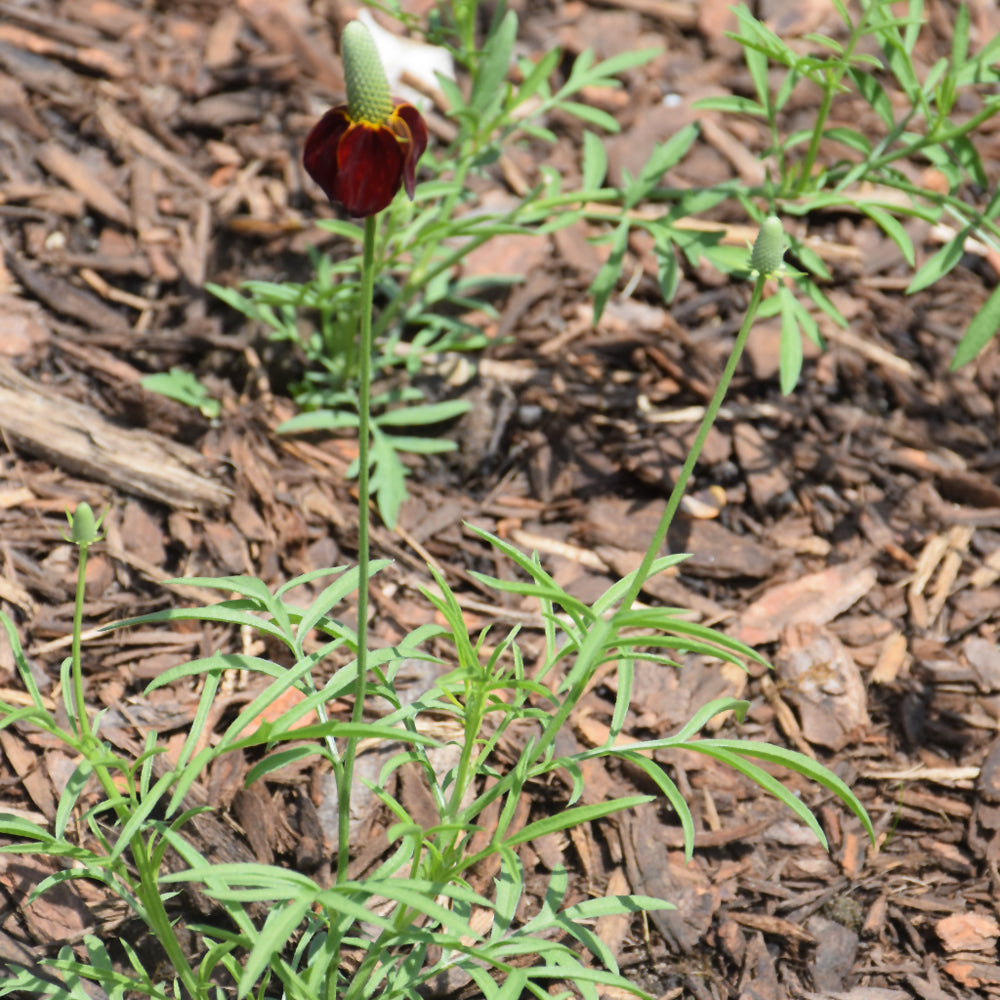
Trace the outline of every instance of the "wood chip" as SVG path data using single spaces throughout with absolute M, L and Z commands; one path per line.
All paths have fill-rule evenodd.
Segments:
M 207 197 L 209 193 L 208 185 L 202 178 L 188 167 L 183 160 L 143 130 L 129 122 L 114 105 L 105 100 L 98 100 L 96 110 L 97 118 L 105 132 L 114 143 L 129 147 L 141 156 L 145 157 L 200 194 Z
M 750 493 L 756 507 L 760 510 L 766 510 L 771 502 L 789 491 L 790 483 L 782 467 L 782 463 L 775 448 L 766 440 L 754 424 L 742 421 L 733 428 L 733 443 L 735 452 L 745 476 Z
M 761 913 L 753 913 L 731 910 L 728 915 L 730 919 L 743 926 L 771 935 L 782 937 L 809 944 L 815 944 L 816 939 L 811 933 L 798 925 L 779 917 Z
M 204 464 L 201 456 L 187 448 L 142 430 L 122 428 L 108 421 L 95 410 L 65 397 L 24 377 L 0 358 L 0 412 L 4 413 L 4 432 L 10 442 L 32 453 L 45 456 L 55 464 L 98 482 L 106 482 L 129 494 L 136 494 L 178 507 L 220 506 L 228 502 L 229 490 L 194 470 Z
M 35 151 L 35 156 L 45 169 L 82 195 L 87 203 L 94 209 L 125 228 L 131 228 L 131 214 L 125 204 L 113 193 L 111 179 L 92 169 L 88 162 L 72 154 L 56 141 L 50 141 L 39 146 Z
M 896 680 L 908 662 L 907 643 L 905 635 L 901 631 L 896 631 L 883 641 L 875 666 L 869 675 L 869 681 L 874 684 L 889 684 Z
M 820 572 L 804 576 L 795 581 L 770 588 L 741 614 L 733 633 L 736 638 L 752 646 L 774 641 L 784 626 L 799 623 L 825 624 L 860 600 L 875 585 L 877 577 L 874 569 L 860 561 L 833 566 Z
M 35 267 L 22 257 L 9 255 L 6 264 L 29 292 L 57 313 L 78 320 L 88 327 L 104 332 L 127 334 L 130 326 L 119 312 L 104 304 L 99 298 L 73 285 L 50 271 Z

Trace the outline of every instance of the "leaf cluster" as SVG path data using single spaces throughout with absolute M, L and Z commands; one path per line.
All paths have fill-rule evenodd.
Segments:
M 942 57 L 920 78 L 914 52 L 925 18 L 923 0 L 910 0 L 904 13 L 884 0 L 862 0 L 855 14 L 840 0 L 834 2 L 843 24 L 843 40 L 816 33 L 803 36 L 807 51 L 798 51 L 742 6 L 734 8 L 740 29 L 730 36 L 742 45 L 756 97 L 727 96 L 698 101 L 699 108 L 750 116 L 765 122 L 772 140 L 764 155 L 771 166 L 764 194 L 774 206 L 801 218 L 837 211 L 869 218 L 896 244 L 907 264 L 916 268 L 916 252 L 904 223 L 907 218 L 954 225 L 955 234 L 917 269 L 906 290 L 911 295 L 932 285 L 956 267 L 970 236 L 1000 248 L 1000 229 L 994 221 L 1000 209 L 1000 191 L 990 194 L 986 170 L 973 140 L 977 129 L 1000 110 L 1000 97 L 992 91 L 1000 80 L 1000 38 L 991 39 L 973 56 L 969 46 L 970 15 L 964 2 L 957 8 L 950 54 Z M 781 383 L 785 393 L 795 386 L 801 365 L 801 334 L 821 345 L 815 322 L 804 321 L 805 310 L 787 293 L 773 307 L 782 317 Z M 804 270 L 792 279 L 800 291 L 836 324 L 846 328 L 847 322 L 820 287 L 832 277 L 820 258 L 801 242 L 793 239 L 792 254 Z M 953 368 L 969 362 L 1000 327 L 1000 294 L 994 293 L 973 319 L 954 353 Z M 804 84 L 819 89 L 817 113 L 811 127 L 784 133 L 780 114 Z M 865 103 L 871 115 L 862 127 L 830 123 L 836 100 L 846 97 Z M 905 166 L 920 162 L 933 166 L 946 182 L 946 191 L 918 186 Z M 978 110 L 959 114 L 958 97 L 978 88 Z M 820 148 L 843 150 L 833 161 L 820 163 Z M 748 190 L 737 195 L 745 202 L 756 193 Z M 760 212 L 747 205 L 752 218 L 760 222 Z
M 173 983 L 151 973 L 127 941 L 121 945 L 130 970 L 124 972 L 93 935 L 83 939 L 84 958 L 66 948 L 46 964 L 47 974 L 15 965 L 0 986 L 0 997 L 24 990 L 64 1000 L 82 1000 L 83 981 L 97 982 L 110 996 L 140 995 L 162 1000 L 181 990 L 193 998 L 213 997 L 220 975 L 234 982 L 237 996 L 263 998 L 278 988 L 289 998 L 415 997 L 421 986 L 453 966 L 465 971 L 488 998 L 522 995 L 548 996 L 552 984 L 571 983 L 582 996 L 596 999 L 601 985 L 643 995 L 620 974 L 614 955 L 591 929 L 595 917 L 669 907 L 669 903 L 637 894 L 567 903 L 567 872 L 554 870 L 540 907 L 525 919 L 525 880 L 516 848 L 537 838 L 587 824 L 652 799 L 647 795 L 625 795 L 585 805 L 582 763 L 596 757 L 624 757 L 645 773 L 678 814 L 690 855 L 695 830 L 690 811 L 667 769 L 651 754 L 682 749 L 711 756 L 745 774 L 783 802 L 825 843 L 823 832 L 808 807 L 767 770 L 775 764 L 799 772 L 838 798 L 872 830 L 861 804 L 837 776 L 804 755 L 756 742 L 701 737 L 703 727 L 722 712 L 744 713 L 748 704 L 727 697 L 705 704 L 679 732 L 662 739 L 621 745 L 637 658 L 677 668 L 683 655 L 702 655 L 739 663 L 760 657 L 738 641 L 686 620 L 679 609 L 629 608 L 621 603 L 635 574 L 618 581 L 590 606 L 570 596 L 542 569 L 539 560 L 480 530 L 479 537 L 523 572 L 513 581 L 476 574 L 483 585 L 540 601 L 546 649 L 540 669 L 529 677 L 513 629 L 498 640 L 489 629 L 470 637 L 457 597 L 439 574 L 426 594 L 445 624 L 419 628 L 396 647 L 370 651 L 366 695 L 387 702 L 391 711 L 375 723 L 330 720 L 325 705 L 353 689 L 358 636 L 333 613 L 358 582 L 358 569 L 333 568 L 299 576 L 273 592 L 250 576 L 184 581 L 230 595 L 218 603 L 193 609 L 172 609 L 118 623 L 122 626 L 192 620 L 249 630 L 287 649 L 289 666 L 249 654 L 217 653 L 176 666 L 153 681 L 147 690 L 196 681 L 200 694 L 194 721 L 174 763 L 152 733 L 137 761 L 126 760 L 106 745 L 70 693 L 65 698 L 66 727 L 44 703 L 10 620 L 1 616 L 30 705 L 0 705 L 0 728 L 40 727 L 82 761 L 66 785 L 51 829 L 19 816 L 0 813 L 1 853 L 28 852 L 66 859 L 67 866 L 37 886 L 32 898 L 69 879 L 90 879 L 110 889 L 161 940 L 176 969 Z M 220 755 L 252 750 L 256 758 L 245 779 L 248 785 L 309 757 L 327 763 L 337 783 L 338 801 L 350 801 L 343 764 L 346 746 L 365 738 L 397 746 L 372 789 L 395 820 L 388 833 L 392 852 L 361 882 L 340 876 L 332 887 L 282 866 L 247 863 L 218 864 L 202 855 L 185 835 L 185 826 L 203 807 L 191 806 L 188 793 Z M 611 732 L 604 746 L 568 755 L 557 753 L 556 737 L 604 664 L 614 663 L 619 681 Z M 182 886 L 192 883 L 224 909 L 228 923 L 188 925 L 198 944 L 193 955 L 181 948 L 168 906 Z M 450 668 L 417 700 L 401 700 L 395 679 L 401 666 L 432 639 Z M 223 678 L 235 669 L 259 681 L 258 693 L 210 740 L 205 729 Z M 439 820 L 425 827 L 387 790 L 391 773 L 412 764 L 424 774 Z M 565 807 L 519 826 L 513 820 L 529 788 L 556 775 L 571 789 Z M 446 716 L 457 726 L 454 761 L 442 769 L 430 751 L 441 744 L 425 723 Z M 529 736 L 514 764 L 500 766 L 495 749 L 515 725 Z M 498 864 L 490 894 L 474 891 L 469 874 L 490 857 Z M 302 697 L 272 721 L 260 722 L 263 711 L 294 687 Z M 325 584 L 305 607 L 291 600 L 297 587 Z M 658 573 L 685 557 L 668 555 L 652 567 Z M 251 918 L 251 904 L 268 904 L 262 924 Z M 163 863 L 168 850 L 181 857 L 180 871 Z M 360 954 L 360 964 L 348 975 L 343 960 Z M 62 689 L 74 689 L 67 660 Z M 93 776 L 108 776 L 95 795 Z

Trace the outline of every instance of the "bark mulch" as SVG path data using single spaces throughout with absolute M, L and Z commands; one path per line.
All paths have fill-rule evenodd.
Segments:
M 824 324 L 828 350 L 808 356 L 802 384 L 787 398 L 777 390 L 778 326 L 761 322 L 668 545 L 694 557 L 647 587 L 642 599 L 680 607 L 763 650 L 776 669 L 746 673 L 690 658 L 679 672 L 640 663 L 626 734 L 639 739 L 670 733 L 707 699 L 729 693 L 752 703 L 744 726 L 719 730 L 797 748 L 834 768 L 867 804 L 879 837 L 873 848 L 843 808 L 797 778 L 789 781 L 817 813 L 832 845 L 827 855 L 789 814 L 741 777 L 692 754 L 664 757 L 697 818 L 696 857 L 685 865 L 679 825 L 662 803 L 523 846 L 521 857 L 535 885 L 558 864 L 573 872 L 573 897 L 635 891 L 672 899 L 678 910 L 598 927 L 634 982 L 661 998 L 950 998 L 1000 995 L 997 894 L 1000 889 L 1000 423 L 1000 353 L 994 345 L 959 373 L 947 371 L 956 340 L 995 282 L 998 262 L 973 247 L 945 282 L 908 298 L 906 263 L 874 226 L 854 217 L 813 218 L 808 234 L 835 274 L 828 291 L 851 322 L 848 332 Z M 173 664 L 216 650 L 264 652 L 256 637 L 186 624 L 102 634 L 97 627 L 114 619 L 218 596 L 165 578 L 249 573 L 274 586 L 304 571 L 353 561 L 357 545 L 350 441 L 279 437 L 274 428 L 294 411 L 284 392 L 287 356 L 203 291 L 203 283 L 307 277 L 306 247 L 331 241 L 313 222 L 331 211 L 298 163 L 306 129 L 343 92 L 334 39 L 351 10 L 346 3 L 271 0 L 137 5 L 111 0 L 0 1 L 0 603 L 15 620 L 44 692 L 55 699 L 59 664 L 68 651 L 75 566 L 62 512 L 83 499 L 110 513 L 89 568 L 85 665 L 93 705 L 110 709 L 104 735 L 128 752 L 154 730 L 172 747 L 183 740 L 197 698 L 183 685 L 140 698 L 142 687 Z M 571 593 L 590 600 L 639 560 L 740 323 L 749 291 L 707 267 L 686 271 L 673 305 L 663 308 L 651 246 L 634 237 L 624 267 L 632 280 L 594 327 L 586 291 L 605 251 L 582 225 L 544 238 L 502 237 L 467 262 L 467 272 L 524 274 L 485 329 L 495 340 L 463 390 L 477 405 L 454 431 L 460 452 L 415 466 L 398 532 L 375 531 L 375 552 L 394 561 L 374 582 L 375 635 L 390 643 L 433 615 L 419 591 L 432 559 L 458 591 L 471 624 L 520 623 L 527 664 L 540 644 L 538 608 L 480 588 L 468 570 L 509 573 L 465 525 L 482 526 L 531 551 Z M 627 90 L 587 95 L 619 118 L 623 132 L 607 141 L 613 179 L 693 117 L 692 99 L 748 87 L 739 52 L 724 38 L 725 4 L 661 0 L 515 0 L 525 52 L 593 47 L 599 56 L 665 42 L 666 53 L 629 77 Z M 245 790 L 239 761 L 191 793 L 216 807 L 191 833 L 223 858 L 279 861 L 328 878 L 336 820 L 327 777 L 309 765 Z M 115 936 L 125 915 L 96 886 L 65 885 L 28 907 L 25 896 L 51 869 L 36 858 L 0 860 L 0 961 L 30 962 L 89 931 Z M 0 731 L 0 806 L 48 822 L 75 761 L 34 733 Z M 699 145 L 667 180 L 676 185 L 761 176 L 757 153 L 768 141 L 756 124 L 703 115 Z M 222 402 L 217 420 L 141 388 L 141 377 L 177 365 L 193 370 Z M 567 753 L 605 740 L 616 683 L 610 674 L 584 698 L 565 736 Z M 600 763 L 585 774 L 588 801 L 643 788 L 641 776 Z M 836 18 L 826 3 L 777 4 L 786 33 L 831 29 Z M 357 818 L 359 875 L 378 858 L 387 819 L 374 802 Z M 949 50 L 950 5 L 930 2 L 923 65 Z M 556 119 L 559 141 L 548 160 L 569 177 L 577 169 L 579 128 Z M 525 801 L 521 824 L 565 805 L 570 790 L 551 785 Z M 533 179 L 540 164 L 514 149 L 495 186 Z M 22 699 L 7 642 L 0 645 L 0 698 Z M 907 226 L 924 259 L 951 234 L 916 221 Z M 254 695 L 236 680 L 218 701 L 212 727 Z M 736 243 L 747 239 L 738 207 L 726 205 L 714 219 Z M 996 179 L 1000 133 L 987 122 L 979 149 Z M 976 38 L 1000 31 L 996 9 L 973 5 Z M 419 816 L 422 786 L 406 776 L 397 792 Z M 856 124 L 859 112 L 845 99 L 833 117 Z

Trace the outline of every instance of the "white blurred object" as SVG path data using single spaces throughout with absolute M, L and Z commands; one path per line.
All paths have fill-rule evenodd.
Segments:
M 455 72 L 452 56 L 445 49 L 398 37 L 378 24 L 368 9 L 362 9 L 357 17 L 370 31 L 386 72 L 391 93 L 419 107 L 425 107 L 428 102 L 424 95 L 399 81 L 404 72 L 431 88 L 438 89 L 437 73 L 454 80 Z

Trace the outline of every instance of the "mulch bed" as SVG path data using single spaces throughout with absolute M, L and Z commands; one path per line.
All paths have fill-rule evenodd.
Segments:
M 836 275 L 828 291 L 852 325 L 808 358 L 801 386 L 783 398 L 776 385 L 779 327 L 762 321 L 701 462 L 670 549 L 694 553 L 675 575 L 649 582 L 642 599 L 685 608 L 764 651 L 776 667 L 748 675 L 693 658 L 678 672 L 640 663 L 627 733 L 641 739 L 670 733 L 707 699 L 731 693 L 752 702 L 745 725 L 720 729 L 811 753 L 845 778 L 867 805 L 879 836 L 873 848 L 844 809 L 795 779 L 832 842 L 829 855 L 780 807 L 741 777 L 690 754 L 665 758 L 697 818 L 696 857 L 685 865 L 677 820 L 661 803 L 524 847 L 520 857 L 537 885 L 557 863 L 572 869 L 574 898 L 628 890 L 669 898 L 678 910 L 600 927 L 633 981 L 664 998 L 937 997 L 1000 996 L 997 903 L 1000 875 L 1000 485 L 1000 352 L 993 344 L 967 369 L 947 370 L 956 341 L 996 280 L 997 261 L 973 249 L 945 282 L 908 298 L 906 263 L 871 223 L 835 215 L 811 220 L 809 235 Z M 2 1 L 0 21 L 0 607 L 13 618 L 48 696 L 69 646 L 75 566 L 62 512 L 83 500 L 110 512 L 89 568 L 85 665 L 94 707 L 110 708 L 109 738 L 128 751 L 154 729 L 172 746 L 182 740 L 197 698 L 183 685 L 140 699 L 142 687 L 168 667 L 215 649 L 262 652 L 254 637 L 188 625 L 98 635 L 96 627 L 119 618 L 218 596 L 166 577 L 253 574 L 274 587 L 300 573 L 354 559 L 357 503 L 347 474 L 354 442 L 277 436 L 275 427 L 295 411 L 283 393 L 288 358 L 204 291 L 203 283 L 307 277 L 306 247 L 331 241 L 313 222 L 331 211 L 298 162 L 305 131 L 343 91 L 334 41 L 349 5 L 276 0 L 134 5 L 107 0 Z M 500 237 L 468 263 L 468 274 L 510 271 L 529 276 L 507 296 L 473 380 L 462 389 L 477 405 L 454 431 L 460 451 L 416 465 L 398 531 L 375 530 L 375 553 L 395 560 L 373 583 L 377 641 L 391 643 L 434 614 L 419 591 L 432 558 L 457 590 L 473 628 L 498 620 L 523 624 L 526 663 L 539 640 L 537 607 L 480 588 L 467 571 L 505 572 L 465 522 L 539 552 L 548 571 L 573 594 L 590 600 L 637 563 L 721 369 L 749 292 L 708 267 L 686 271 L 673 305 L 662 307 L 651 246 L 634 237 L 623 273 L 635 279 L 593 326 L 586 291 L 603 252 L 582 225 L 546 238 Z M 515 0 L 524 52 L 595 47 L 599 56 L 665 41 L 667 52 L 628 77 L 628 90 L 588 96 L 618 116 L 623 132 L 607 141 L 613 179 L 643 163 L 652 146 L 695 117 L 691 100 L 748 86 L 739 51 L 723 37 L 725 5 L 648 0 Z M 336 815 L 324 774 L 304 769 L 250 790 L 215 768 L 197 794 L 218 808 L 193 833 L 226 857 L 285 862 L 328 878 Z M 25 895 L 51 869 L 26 856 L 0 862 L 0 960 L 30 962 L 88 931 L 114 936 L 124 916 L 94 887 L 62 888 L 29 907 Z M 0 731 L 0 806 L 48 822 L 74 761 L 32 733 Z M 673 186 L 755 176 L 766 137 L 756 124 L 702 115 L 704 131 L 692 155 L 667 177 Z M 176 365 L 191 368 L 223 403 L 216 421 L 142 388 L 141 376 Z M 610 675 L 579 704 L 564 751 L 603 742 L 616 689 Z M 638 775 L 601 763 L 586 774 L 588 800 L 644 788 Z M 834 28 L 826 3 L 779 4 L 786 34 Z M 933 4 L 920 58 L 927 67 L 949 48 L 950 4 Z M 560 119 L 550 160 L 568 177 L 577 168 L 579 128 Z M 353 861 L 358 874 L 374 861 L 386 819 L 373 802 L 357 831 L 372 847 Z M 520 823 L 564 806 L 569 789 L 546 786 L 526 805 Z M 925 259 L 948 235 L 916 221 L 907 227 Z M 0 643 L 0 698 L 18 698 L 11 651 Z M 978 147 L 996 179 L 1000 132 L 988 122 Z M 1000 31 L 996 9 L 973 5 L 977 38 Z M 218 719 L 253 696 L 237 684 L 218 705 Z M 514 150 L 510 162 L 530 183 L 540 164 Z M 738 206 L 716 216 L 743 240 Z M 859 111 L 844 100 L 834 118 L 856 124 Z M 397 791 L 418 810 L 420 782 Z

